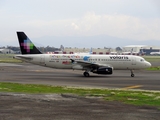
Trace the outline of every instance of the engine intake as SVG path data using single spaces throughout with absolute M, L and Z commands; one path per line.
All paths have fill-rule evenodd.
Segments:
M 112 74 L 113 72 L 113 68 L 109 67 L 100 67 L 98 68 L 93 70 L 92 72 L 98 74 Z

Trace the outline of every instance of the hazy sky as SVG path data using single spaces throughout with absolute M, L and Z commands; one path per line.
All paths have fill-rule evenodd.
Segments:
M 29 37 L 32 41 L 38 44 L 46 46 L 48 45 L 58 47 L 62 44 L 68 47 L 89 47 L 120 46 L 132 44 L 140 44 L 153 43 L 150 41 L 154 41 L 154 45 L 160 46 L 160 0 L 0 0 L 0 46 L 13 45 L 18 46 L 16 31 L 24 31 Z

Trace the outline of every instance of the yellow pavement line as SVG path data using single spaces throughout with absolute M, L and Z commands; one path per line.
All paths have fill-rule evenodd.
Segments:
M 135 86 L 130 86 L 122 88 L 122 90 L 132 89 L 137 88 L 139 88 L 143 86 L 141 85 L 133 85 Z

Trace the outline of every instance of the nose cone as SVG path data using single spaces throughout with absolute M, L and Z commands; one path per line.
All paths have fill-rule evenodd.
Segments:
M 148 68 L 151 67 L 151 63 L 146 61 L 145 65 L 147 69 Z

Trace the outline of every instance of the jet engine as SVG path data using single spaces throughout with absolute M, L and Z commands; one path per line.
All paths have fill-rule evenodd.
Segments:
M 112 74 L 113 72 L 113 68 L 111 67 L 100 67 L 91 71 L 92 72 L 98 74 Z

